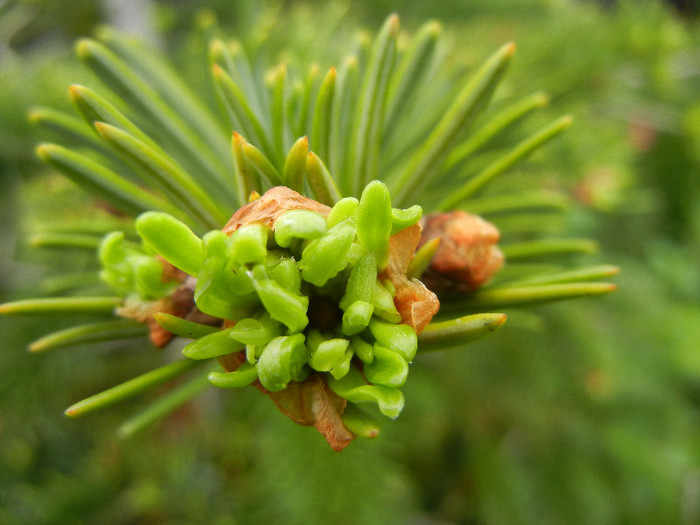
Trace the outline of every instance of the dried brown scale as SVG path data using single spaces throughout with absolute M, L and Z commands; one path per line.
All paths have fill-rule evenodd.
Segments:
M 272 400 L 280 411 L 296 423 L 307 426 L 313 426 L 319 431 L 334 450 L 339 451 L 346 447 L 355 436 L 342 424 L 341 415 L 345 408 L 347 401 L 336 394 L 329 388 L 320 374 L 313 372 L 302 382 L 292 382 L 283 390 L 276 392 L 271 392 L 264 388 L 258 379 L 252 384 Z M 245 351 L 233 353 L 218 357 L 220 365 L 228 372 L 232 372 L 238 369 L 246 360 Z M 231 321 L 225 321 L 223 328 L 229 328 L 236 324 Z
M 257 223 L 263 224 L 272 230 L 277 219 L 286 211 L 299 209 L 315 211 L 326 217 L 330 211 L 330 207 L 306 197 L 285 186 L 276 186 L 266 192 L 258 199 L 242 207 L 234 213 L 232 217 L 222 229 L 223 232 L 229 235 L 242 226 Z
M 269 392 L 268 394 L 280 411 L 299 424 L 310 426 L 312 425 L 321 433 L 332 448 L 337 451 L 342 450 L 351 442 L 355 435 L 346 428 L 342 422 L 341 415 L 345 409 L 347 401 L 330 390 L 325 381 L 319 373 L 312 373 L 308 378 L 301 382 L 292 382 L 285 389 L 278 392 Z
M 504 255 L 497 246 L 501 234 L 496 227 L 479 216 L 458 210 L 453 212 L 428 214 L 423 220 L 424 230 L 419 246 L 434 238 L 440 237 L 440 243 L 428 269 L 420 278 L 427 286 L 438 293 L 454 290 L 465 292 L 473 290 L 487 283 L 504 264 Z
M 269 391 L 263 387 L 259 380 L 254 381 L 253 385 L 272 400 L 280 411 L 296 423 L 307 426 L 313 426 L 321 433 L 332 448 L 337 451 L 342 450 L 351 442 L 355 435 L 346 428 L 342 422 L 341 416 L 348 402 L 336 394 L 329 388 L 320 374 L 313 372 L 303 381 L 290 383 L 285 389 L 275 392 Z M 246 361 L 245 351 L 219 357 L 219 362 L 226 371 L 233 372 Z M 232 326 L 234 322 L 227 325 Z
M 421 224 L 416 224 L 393 235 L 390 240 L 390 253 L 387 267 L 380 277 L 389 279 L 397 290 L 394 299 L 394 303 L 402 318 L 402 322 L 409 325 L 419 334 L 439 310 L 440 304 L 437 296 L 420 281 L 416 279 L 408 279 L 406 273 L 411 260 L 421 239 Z

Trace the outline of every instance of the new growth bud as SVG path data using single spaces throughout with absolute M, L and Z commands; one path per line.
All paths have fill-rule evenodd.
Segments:
M 174 217 L 160 213 L 146 213 L 138 219 L 137 227 L 148 247 L 158 255 L 134 254 L 127 260 L 149 265 L 161 257 L 196 280 L 193 293 L 196 310 L 211 317 L 221 329 L 197 338 L 182 350 L 189 359 L 218 358 L 226 372 L 210 374 L 210 383 L 226 388 L 255 384 L 272 398 L 281 411 L 299 423 L 316 425 L 334 449 L 346 447 L 353 435 L 341 422 L 347 403 L 374 404 L 388 417 L 396 417 L 404 404 L 399 388 L 406 382 L 409 366 L 417 352 L 417 334 L 437 310 L 437 298 L 416 280 L 405 276 L 420 235 L 421 207 L 393 210 L 388 188 L 376 180 L 367 186 L 359 200 L 352 198 L 339 199 L 332 209 L 284 187 L 275 187 L 237 211 L 222 231 L 212 231 L 200 238 Z M 117 275 L 125 257 L 115 238 L 103 249 L 107 276 Z M 130 277 L 130 266 L 125 280 L 108 279 L 116 289 L 143 288 L 141 282 Z M 405 294 L 406 289 L 422 289 L 422 294 Z M 355 406 L 352 420 L 362 420 Z M 414 311 L 422 311 L 420 324 Z

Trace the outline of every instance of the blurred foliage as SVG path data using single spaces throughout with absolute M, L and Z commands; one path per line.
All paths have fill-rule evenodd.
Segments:
M 121 417 L 118 409 L 75 422 L 66 420 L 61 411 L 74 401 L 154 366 L 159 357 L 126 343 L 27 356 L 25 343 L 52 328 L 53 320 L 0 319 L 4 342 L 0 360 L 0 523 L 454 523 L 700 523 L 700 450 L 697 439 L 700 402 L 700 280 L 696 269 L 700 248 L 700 90 L 700 34 L 696 20 L 680 18 L 662 3 L 624 1 L 604 9 L 591 2 L 473 0 L 469 2 L 426 2 L 398 6 L 406 27 L 415 28 L 426 16 L 441 19 L 453 45 L 449 58 L 469 69 L 505 40 L 516 40 L 519 50 L 504 89 L 525 93 L 544 88 L 553 98 L 542 121 L 567 110 L 577 121 L 566 137 L 534 156 L 524 171 L 538 174 L 542 184 L 570 190 L 582 203 L 570 221 L 574 231 L 602 240 L 607 259 L 623 267 L 619 292 L 602 300 L 548 306 L 512 315 L 502 332 L 447 359 L 439 353 L 424 357 L 406 388 L 407 410 L 377 441 L 359 442 L 341 454 L 333 454 L 315 434 L 282 418 L 252 389 L 221 397 L 213 390 L 150 432 L 120 442 L 113 433 Z M 70 17 L 52 1 L 0 3 L 0 115 L 0 209 L 5 227 L 0 230 L 0 301 L 59 284 L 45 278 L 56 263 L 80 271 L 83 256 L 70 253 L 36 254 L 17 242 L 17 236 L 56 214 L 55 202 L 71 202 L 78 211 L 82 199 L 67 181 L 50 176 L 32 157 L 36 134 L 25 118 L 30 105 L 69 105 L 65 87 L 86 75 L 71 57 L 71 41 L 105 20 L 97 2 L 72 2 Z M 252 45 L 262 35 L 295 42 L 299 60 L 334 60 L 333 47 L 315 44 L 353 36 L 361 24 L 373 31 L 394 6 L 389 0 L 341 5 L 206 2 L 227 29 Z M 189 35 L 199 2 L 157 2 L 160 43 L 193 75 L 198 70 L 187 58 L 203 51 Z

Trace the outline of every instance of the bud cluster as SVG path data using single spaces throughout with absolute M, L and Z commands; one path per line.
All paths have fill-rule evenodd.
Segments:
M 406 268 L 416 245 L 392 251 L 392 236 L 412 227 L 420 237 L 421 207 L 415 206 L 405 210 L 392 208 L 389 191 L 383 183 L 374 180 L 365 188 L 359 200 L 352 197 L 341 199 L 331 208 L 304 197 L 283 186 L 272 189 L 237 212 L 222 230 L 211 231 L 200 238 L 178 219 L 161 212 L 148 212 L 137 218 L 136 227 L 144 242 L 144 250 L 124 246 L 122 234 L 108 235 L 101 248 L 104 280 L 127 297 L 127 304 L 140 304 L 169 330 L 174 316 L 163 316 L 163 304 L 168 304 L 167 295 L 174 295 L 179 282 L 163 282 L 164 261 L 188 275 L 178 285 L 191 290 L 198 315 L 205 314 L 218 330 L 190 330 L 198 336 L 182 350 L 189 359 L 219 358 L 226 371 L 211 373 L 210 382 L 219 387 L 241 387 L 254 383 L 271 396 L 282 410 L 293 418 L 319 427 L 319 407 L 289 407 L 289 400 L 276 395 L 289 387 L 318 389 L 318 377 L 322 378 L 324 396 L 336 419 L 343 415 L 346 403 L 375 403 L 381 413 L 394 419 L 401 411 L 405 400 L 400 390 L 407 378 L 408 366 L 417 353 L 417 326 L 406 324 L 396 305 L 397 287 L 409 282 L 405 275 L 396 278 L 395 267 Z M 178 326 L 194 322 L 182 318 Z M 307 403 L 302 395 L 294 403 Z M 397 264 L 396 257 L 408 259 Z M 308 417 L 298 415 L 310 410 Z

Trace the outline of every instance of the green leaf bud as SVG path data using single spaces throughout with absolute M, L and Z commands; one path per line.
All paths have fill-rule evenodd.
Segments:
M 246 355 L 246 361 L 254 365 L 257 361 L 258 355 L 262 350 L 262 347 L 255 345 L 246 345 L 245 351 Z
M 409 208 L 403 209 L 392 208 L 391 212 L 392 214 L 392 223 L 391 236 L 419 222 L 422 216 L 422 208 L 418 205 L 414 205 Z
M 264 313 L 257 318 L 246 318 L 239 321 L 230 331 L 230 337 L 235 340 L 246 345 L 265 345 L 274 338 L 283 335 L 283 331 L 281 323 L 271 318 L 268 313 Z
M 373 252 L 368 252 L 359 259 L 352 269 L 347 285 L 345 293 L 340 302 L 341 309 L 346 310 L 355 302 L 360 301 L 371 303 L 373 297 L 377 274 L 376 258 Z
M 339 379 L 345 376 L 349 372 L 352 362 L 353 354 L 351 350 L 346 351 L 344 359 L 338 363 L 332 368 L 330 372 L 331 376 L 335 379 Z
M 105 236 L 101 242 L 98 252 L 99 259 L 102 265 L 106 267 L 114 267 L 124 263 L 127 256 L 126 250 L 124 248 L 123 244 L 125 236 L 124 232 L 114 231 Z
M 326 340 L 322 333 L 317 329 L 310 329 L 306 336 L 306 345 L 310 353 L 314 352 L 320 344 Z
M 350 247 L 346 255 L 346 259 L 349 265 L 355 265 L 359 260 L 363 256 L 368 252 L 357 242 L 353 242 Z
M 287 290 L 296 294 L 300 293 L 302 277 L 301 279 L 301 272 L 293 259 L 286 257 L 282 257 L 271 263 L 268 261 L 267 269 L 270 277 Z
M 371 333 L 379 344 L 393 350 L 402 356 L 406 362 L 411 362 L 415 356 L 417 351 L 417 335 L 411 326 L 404 324 L 390 324 L 375 318 L 370 321 L 369 326 Z
M 263 305 L 272 318 L 285 324 L 291 333 L 298 332 L 304 329 L 307 325 L 309 321 L 306 314 L 308 309 L 309 299 L 307 296 L 298 295 L 291 292 L 282 287 L 279 283 L 269 278 L 264 278 L 266 272 L 262 266 L 259 265 L 254 268 L 254 278 L 253 282 L 258 296 Z
M 249 385 L 257 379 L 258 375 L 257 369 L 255 365 L 248 363 L 242 363 L 237 370 L 230 372 L 211 372 L 208 377 L 209 381 L 215 386 L 222 388 L 239 388 Z
M 351 219 L 347 219 L 328 230 L 326 236 L 310 241 L 303 251 L 299 266 L 302 270 L 302 278 L 314 285 L 320 287 L 346 267 L 348 263 L 346 257 L 355 236 L 355 227 Z
M 365 341 L 358 335 L 357 335 L 350 338 L 351 344 L 351 348 L 356 356 L 366 364 L 372 362 L 374 358 L 374 346 L 371 344 Z
M 288 383 L 301 375 L 303 367 L 306 363 L 307 355 L 307 349 L 304 343 L 305 336 L 299 333 L 289 336 L 281 336 L 274 339 L 267 344 L 261 354 L 257 364 L 258 377 L 263 387 L 272 392 L 280 391 L 286 387 Z
M 173 282 L 167 283 L 163 283 L 163 266 L 161 262 L 153 257 L 142 255 L 136 255 L 130 258 L 134 272 L 135 290 L 139 297 L 147 300 L 160 298 L 165 296 L 177 285 Z
M 369 364 L 365 364 L 364 369 L 365 376 L 370 383 L 375 384 L 393 387 L 400 387 L 404 385 L 408 374 L 408 364 L 404 358 L 396 352 L 379 344 L 374 344 L 374 360 Z
M 142 214 L 136 219 L 135 226 L 143 241 L 174 266 L 190 275 L 197 277 L 203 261 L 203 244 L 201 239 L 185 224 L 168 214 L 161 212 L 150 211 Z
M 347 197 L 346 198 L 340 199 L 332 208 L 327 217 L 327 227 L 331 228 L 335 226 L 346 219 L 355 217 L 359 202 L 355 197 Z
M 326 233 L 327 229 L 326 219 L 320 214 L 314 211 L 308 210 L 291 210 L 282 214 L 275 222 L 274 232 L 275 242 L 280 246 L 287 249 L 291 244 L 293 239 L 302 239 L 309 240 L 318 238 L 322 236 Z
M 219 331 L 220 329 L 215 326 L 206 325 L 183 319 L 174 315 L 162 312 L 152 314 L 158 325 L 171 333 L 177 336 L 190 339 L 198 339 L 205 336 Z
M 342 318 L 342 333 L 345 335 L 353 335 L 361 332 L 367 327 L 372 317 L 374 307 L 371 303 L 364 301 L 355 301 L 345 311 Z
M 200 271 L 194 295 L 195 302 L 200 310 L 210 315 L 234 321 L 250 315 L 260 303 L 254 294 L 241 294 L 241 286 L 246 287 L 249 279 L 232 271 L 231 262 L 227 255 L 229 248 L 229 238 L 221 231 L 211 231 L 204 236 L 205 258 Z
M 325 339 L 316 331 L 312 331 L 313 335 L 309 334 L 309 349 L 310 351 L 309 364 L 314 370 L 325 372 L 331 371 L 337 366 L 346 360 L 349 341 L 341 338 Z
M 392 294 L 383 283 L 377 280 L 375 283 L 372 301 L 374 308 L 374 315 L 382 319 L 391 323 L 400 323 L 402 319 L 401 315 L 396 308 Z
M 389 254 L 389 241 L 392 229 L 392 213 L 390 193 L 386 185 L 379 181 L 372 181 L 364 189 L 359 203 L 356 216 L 357 226 L 357 236 L 361 245 L 367 250 L 375 253 L 378 269 L 382 270 L 387 266 Z
M 267 252 L 267 245 L 268 235 L 270 230 L 261 224 L 250 224 L 239 228 L 231 234 L 228 252 L 233 263 L 238 266 L 243 265 L 264 262 Z
M 103 268 L 100 275 L 103 281 L 110 285 L 114 290 L 126 294 L 132 293 L 135 287 L 133 271 L 131 266 L 127 260 L 128 257 L 123 245 L 124 237 L 124 232 L 112 232 L 105 237 L 102 241 L 98 252 L 99 258 Z
M 202 239 L 204 251 L 204 262 L 214 257 L 226 262 L 226 263 L 230 268 L 231 264 L 229 255 L 230 247 L 230 237 L 220 230 L 214 230 L 205 234 Z
M 132 249 L 127 249 L 124 245 L 124 232 L 112 232 L 102 240 L 98 253 L 103 269 L 100 274 L 101 278 L 115 290 L 127 295 L 135 294 L 141 299 L 146 301 L 158 299 L 168 294 L 177 284 L 172 282 L 163 282 L 163 264 L 153 256 L 144 254 Z
M 398 388 L 379 385 L 371 385 L 367 384 L 359 371 L 354 367 L 350 367 L 349 372 L 342 378 L 338 380 L 334 379 L 329 379 L 328 384 L 332 391 L 351 402 L 356 403 L 376 403 L 381 413 L 392 419 L 398 417 L 404 406 L 405 401 L 402 393 Z
M 365 438 L 376 438 L 380 433 L 380 428 L 376 420 L 353 403 L 348 403 L 341 416 L 343 424 L 350 431 L 357 436 Z
M 237 295 L 242 295 L 251 294 L 255 291 L 253 281 L 248 271 L 244 268 L 239 268 L 230 274 L 230 284 L 232 292 Z
M 230 338 L 231 328 L 227 328 L 202 337 L 193 341 L 184 347 L 182 352 L 185 357 L 196 360 L 207 359 L 241 351 L 244 349 L 244 345 Z

